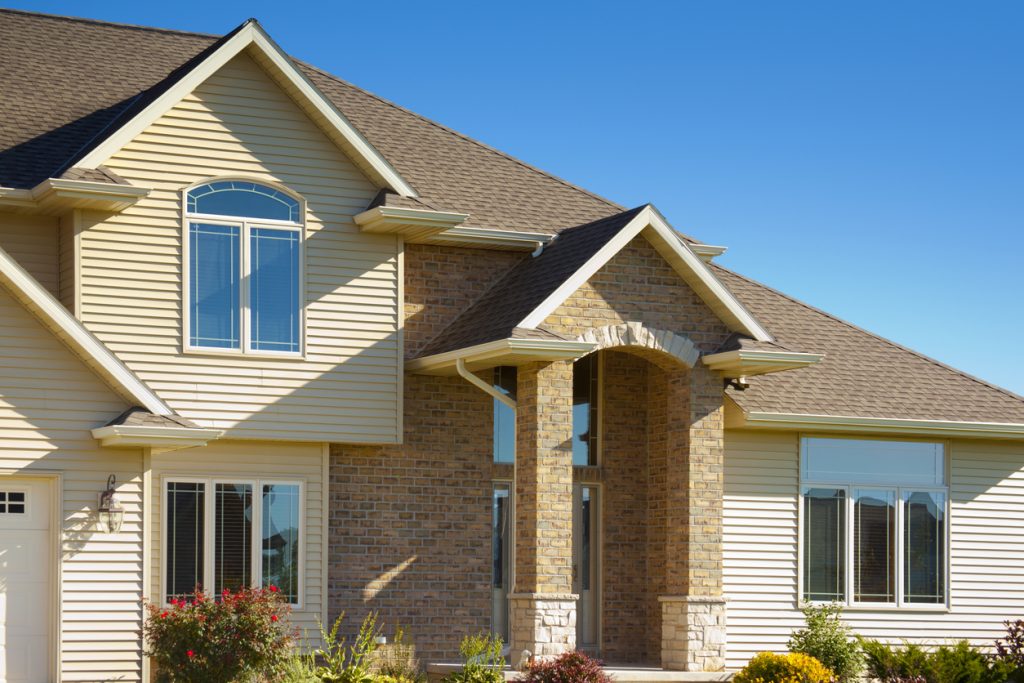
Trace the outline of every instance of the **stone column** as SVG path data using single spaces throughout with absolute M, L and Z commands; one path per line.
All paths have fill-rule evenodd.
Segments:
M 511 658 L 514 664 L 524 649 L 539 657 L 553 656 L 576 647 L 576 596 L 572 592 L 572 363 L 567 361 L 521 365 L 518 370 L 517 398 L 515 510 L 515 566 L 514 585 L 510 600 Z
M 722 589 L 722 523 L 724 432 L 722 382 L 717 374 L 698 364 L 693 369 L 668 372 L 664 382 L 666 406 L 664 445 L 664 577 L 659 598 L 661 617 L 661 661 L 664 668 L 688 671 L 721 671 L 725 664 L 725 600 Z

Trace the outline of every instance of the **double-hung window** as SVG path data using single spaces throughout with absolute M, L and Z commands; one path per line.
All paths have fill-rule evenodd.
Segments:
M 940 607 L 946 605 L 948 553 L 948 493 L 945 450 L 941 443 L 805 437 L 801 441 L 801 596 L 806 601 L 872 606 Z
M 301 604 L 302 564 L 302 510 L 303 488 L 301 482 L 225 479 L 173 479 L 165 482 L 164 539 L 164 600 L 192 592 L 197 586 L 216 595 L 226 589 L 234 591 L 247 586 L 277 587 L 285 599 L 293 605 Z
M 282 191 L 250 181 L 225 180 L 206 183 L 186 191 L 186 290 L 185 294 L 186 348 L 227 352 L 297 355 L 302 353 L 302 214 L 300 202 Z

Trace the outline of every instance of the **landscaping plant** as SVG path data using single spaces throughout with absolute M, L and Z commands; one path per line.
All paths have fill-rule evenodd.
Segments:
M 865 640 L 861 642 L 866 656 L 868 675 L 882 683 L 1006 683 L 1017 679 L 1012 665 L 997 658 L 991 658 L 973 647 L 966 641 L 960 641 L 952 645 L 941 645 L 930 650 L 914 643 L 907 643 L 900 647 L 895 647 L 877 641 Z
M 375 683 L 421 683 L 425 682 L 425 677 L 419 666 L 419 662 L 415 655 L 415 646 L 406 639 L 406 635 L 402 627 L 397 627 L 390 645 L 377 650 L 374 662 Z
M 328 631 L 320 624 L 322 646 L 314 652 L 314 658 L 317 663 L 314 669 L 315 679 L 324 683 L 374 683 L 374 676 L 371 667 L 370 657 L 377 647 L 376 642 L 380 632 L 375 611 L 366 616 L 351 646 L 347 646 L 345 637 L 339 637 L 338 632 L 345 615 L 341 613 Z
M 156 664 L 157 680 L 173 683 L 225 683 L 275 675 L 288 658 L 293 638 L 287 625 L 288 607 L 275 586 L 264 589 L 244 588 L 236 592 L 225 590 L 215 600 L 197 588 L 192 594 L 173 599 L 167 607 L 150 603 L 146 605 L 147 616 L 143 626 L 146 653 Z
M 792 652 L 785 655 L 766 652 L 757 655 L 732 679 L 732 683 L 831 683 L 834 679 L 833 672 L 814 657 L 801 653 Z
M 501 653 L 503 644 L 501 638 L 487 633 L 481 633 L 475 636 L 465 636 L 460 644 L 460 654 L 463 660 L 463 665 L 461 670 L 450 673 L 443 679 L 443 683 L 503 683 L 505 660 Z
M 998 639 L 995 644 L 998 657 L 1009 665 L 1018 670 L 1024 670 L 1024 620 L 1004 621 L 1007 633 L 1005 639 Z
M 517 680 L 523 683 L 611 683 L 612 679 L 601 667 L 600 662 L 579 651 L 568 651 L 553 659 L 538 661 L 531 665 Z
M 842 607 L 838 603 L 818 606 L 805 605 L 802 609 L 806 623 L 805 627 L 794 632 L 788 642 L 787 647 L 792 652 L 805 654 L 815 658 L 831 670 L 838 681 L 844 683 L 856 680 L 864 668 L 864 656 L 860 643 L 847 624 L 841 620 Z

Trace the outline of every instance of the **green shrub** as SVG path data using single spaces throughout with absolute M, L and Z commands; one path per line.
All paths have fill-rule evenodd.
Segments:
M 272 586 L 267 589 L 245 588 L 236 592 L 226 590 L 214 600 L 197 588 L 193 593 L 180 599 L 173 599 L 167 607 L 147 603 L 143 633 L 146 645 L 145 653 L 156 662 L 157 680 L 179 683 L 228 683 L 258 676 L 273 675 L 287 660 L 293 638 L 286 624 L 289 609 L 282 599 L 279 590 Z
M 833 672 L 814 657 L 801 653 L 790 653 L 783 655 L 768 652 L 764 652 L 755 656 L 733 679 L 733 683 L 830 683 L 834 680 Z
M 793 633 L 787 645 L 790 651 L 805 654 L 815 658 L 831 670 L 839 682 L 856 681 L 864 667 L 864 656 L 857 638 L 841 619 L 842 606 L 836 604 L 819 606 L 807 605 L 802 608 L 806 623 L 806 627 Z
M 1004 661 L 990 657 L 970 646 L 967 641 L 960 641 L 952 645 L 942 645 L 930 650 L 914 643 L 906 643 L 901 647 L 894 647 L 877 641 L 863 640 L 862 644 L 866 657 L 868 674 L 882 683 L 1004 683 L 1016 679 L 1013 666 Z
M 369 658 L 375 650 L 377 638 L 380 634 L 380 629 L 377 624 L 377 613 L 371 612 L 363 621 L 352 645 L 346 647 L 346 639 L 337 635 L 345 614 L 340 614 L 333 624 L 330 630 L 326 630 L 321 623 L 320 630 L 323 645 L 312 655 L 317 663 L 314 670 L 314 677 L 323 683 L 374 683 L 374 676 L 371 670 Z
M 501 654 L 503 644 L 501 638 L 486 633 L 482 633 L 475 636 L 465 636 L 460 645 L 460 654 L 463 660 L 463 665 L 460 670 L 450 673 L 443 679 L 443 683 L 504 683 L 504 677 L 503 670 L 506 662 Z
M 600 662 L 579 651 L 568 651 L 554 659 L 538 661 L 532 665 L 517 680 L 523 683 L 612 683 L 612 679 L 601 667 Z

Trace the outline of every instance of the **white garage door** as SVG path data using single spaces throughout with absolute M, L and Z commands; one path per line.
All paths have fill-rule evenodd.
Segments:
M 50 483 L 43 481 L 0 476 L 0 683 L 33 683 L 49 681 L 49 626 L 51 611 L 51 588 Z

